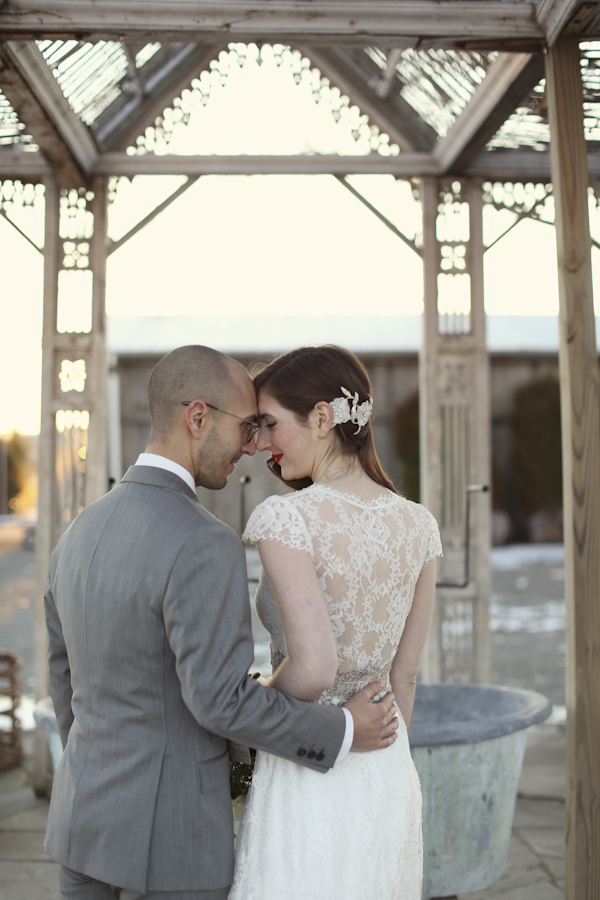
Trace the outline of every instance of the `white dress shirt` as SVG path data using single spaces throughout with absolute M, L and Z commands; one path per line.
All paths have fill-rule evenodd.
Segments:
M 166 457 L 156 454 L 144 452 L 140 454 L 134 465 L 150 466 L 167 470 L 178 476 L 195 492 L 196 488 L 193 477 L 187 469 L 176 462 Z M 344 758 L 350 750 L 354 736 L 354 728 L 352 715 L 348 709 L 342 707 L 344 713 L 346 718 L 346 727 L 344 739 L 340 748 L 336 761 L 337 762 Z

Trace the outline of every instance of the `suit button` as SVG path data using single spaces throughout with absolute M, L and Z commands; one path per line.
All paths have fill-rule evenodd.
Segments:
M 312 750 L 308 752 L 307 757 L 308 759 L 312 759 L 315 758 L 316 754 L 317 753 L 313 750 Z
M 316 760 L 318 761 L 322 761 L 324 758 L 324 753 L 320 752 L 316 755 Z
M 297 755 L 300 757 L 304 757 L 306 754 L 306 749 L 302 748 L 301 748 L 297 751 Z

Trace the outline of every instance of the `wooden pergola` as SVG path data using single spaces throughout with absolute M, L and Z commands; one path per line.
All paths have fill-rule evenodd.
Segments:
M 205 174 L 330 174 L 367 204 L 348 178 L 356 174 L 389 174 L 414 181 L 423 207 L 423 242 L 411 245 L 423 257 L 425 288 L 420 374 L 422 499 L 440 521 L 445 551 L 437 619 L 426 663 L 429 681 L 447 677 L 447 628 L 456 606 L 469 606 L 472 636 L 468 678 L 484 682 L 488 677 L 489 507 L 484 496 L 472 504 L 471 577 L 459 588 L 463 563 L 464 495 L 469 486 L 489 483 L 489 395 L 483 288 L 482 206 L 504 193 L 519 216 L 534 215 L 535 198 L 553 193 L 559 267 L 561 388 L 567 624 L 567 899 L 596 900 L 600 895 L 600 427 L 587 193 L 600 176 L 600 43 L 600 3 L 575 0 L 241 0 L 118 0 L 8 0 L 0 6 L 0 214 L 7 218 L 29 184 L 43 183 L 45 200 L 43 378 L 37 561 L 40 586 L 44 583 L 52 544 L 80 508 L 107 490 L 105 291 L 106 257 Z M 174 117 L 186 116 L 181 100 L 186 91 L 208 96 L 203 74 L 220 67 L 223 54 L 244 57 L 246 45 L 269 46 L 292 66 L 295 80 L 312 77 L 316 96 L 336 88 L 333 113 L 341 117 L 354 110 L 357 137 L 370 128 L 371 145 L 353 155 L 242 156 L 189 156 L 152 152 L 154 136 L 168 134 Z M 107 207 L 117 178 L 142 174 L 178 174 L 187 179 L 165 202 L 117 242 L 107 236 Z M 88 325 L 75 332 L 59 327 L 60 287 L 73 271 L 89 271 Z M 41 596 L 36 613 L 37 696 L 46 694 L 45 632 Z M 45 746 L 40 735 L 37 758 L 38 782 L 45 776 Z M 468 208 L 468 227 L 457 225 L 459 211 Z M 528 184 L 524 199 L 516 199 L 515 184 Z

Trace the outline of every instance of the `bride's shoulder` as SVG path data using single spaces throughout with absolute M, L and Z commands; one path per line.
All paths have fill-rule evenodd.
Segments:
M 303 549 L 309 549 L 310 543 L 307 536 L 307 531 L 303 516 L 295 500 L 296 494 L 271 495 L 256 507 L 249 517 L 242 539 L 246 542 L 257 542 L 261 540 L 274 539 L 286 544 Z
M 299 523 L 311 514 L 315 501 L 319 499 L 315 484 L 298 491 L 292 491 L 287 493 L 270 495 L 255 507 L 249 518 L 248 525 L 255 527 L 257 523 L 271 522 L 275 520 L 279 522 L 286 521 Z
M 296 519 L 303 505 L 299 501 L 299 494 L 304 492 L 291 492 L 284 494 L 278 494 L 270 495 L 255 507 L 250 516 L 249 523 L 253 524 L 259 522 L 270 521 L 274 519 L 281 520 Z
M 435 523 L 435 518 L 429 509 L 422 504 L 399 495 L 398 499 L 401 503 L 402 507 L 408 510 L 416 518 L 427 521 L 433 520 Z

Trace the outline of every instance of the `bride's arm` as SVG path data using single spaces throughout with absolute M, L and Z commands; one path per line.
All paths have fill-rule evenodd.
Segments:
M 413 601 L 390 673 L 392 689 L 402 716 L 408 729 L 412 715 L 418 673 L 432 617 L 435 592 L 436 562 L 434 557 L 426 563 L 421 572 L 416 585 Z
M 261 560 L 276 600 L 286 640 L 288 656 L 268 681 L 269 685 L 301 700 L 314 700 L 333 683 L 338 668 L 337 651 L 325 599 L 319 585 L 313 562 L 308 552 L 290 548 L 274 540 L 258 541 L 258 547 Z

